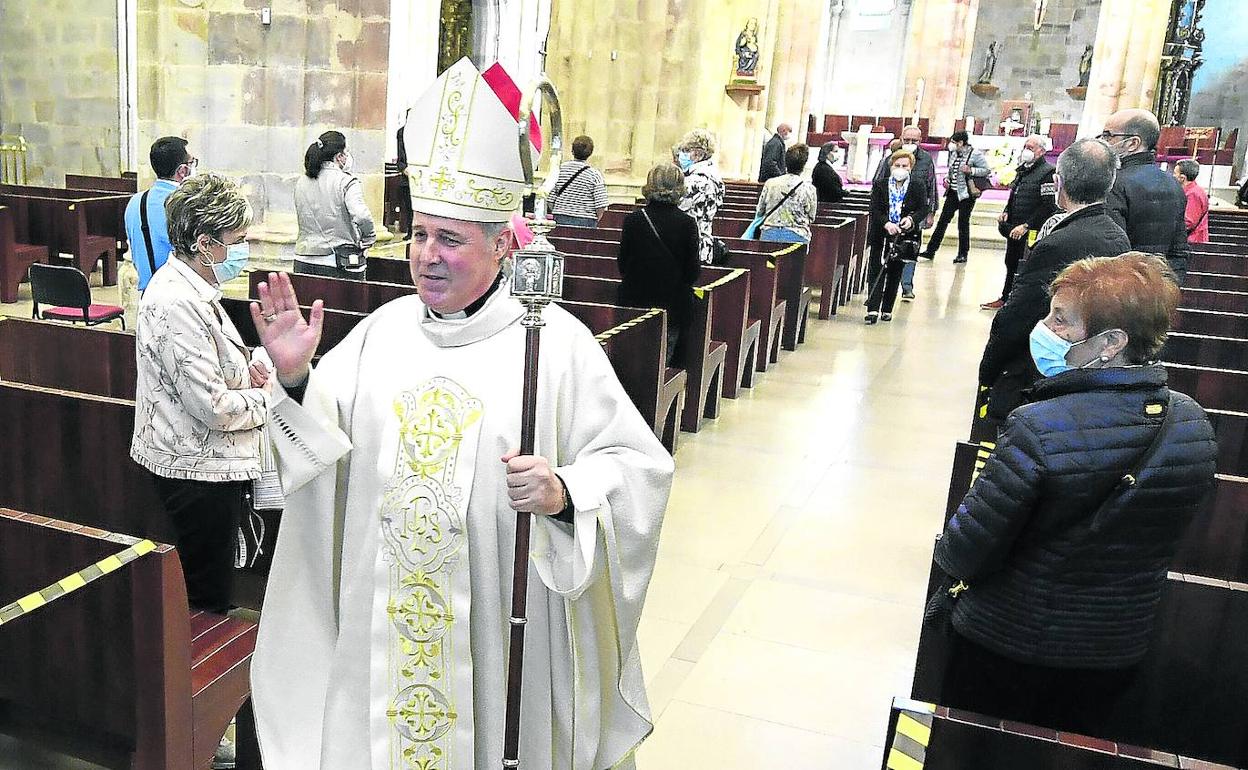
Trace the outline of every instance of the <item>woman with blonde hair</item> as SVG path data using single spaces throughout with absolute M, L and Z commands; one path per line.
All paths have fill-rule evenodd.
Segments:
M 681 170 L 668 164 L 660 164 L 651 169 L 642 192 L 647 201 L 646 206 L 627 215 L 622 224 L 618 260 L 622 281 L 618 292 L 621 305 L 636 307 L 659 307 L 668 310 L 667 361 L 677 360 L 677 351 L 691 315 L 694 285 L 700 272 L 700 244 L 698 226 L 692 218 L 677 207 L 685 193 L 685 177 Z

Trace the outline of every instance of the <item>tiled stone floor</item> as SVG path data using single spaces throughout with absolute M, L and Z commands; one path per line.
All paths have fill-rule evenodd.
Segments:
M 811 320 L 806 343 L 798 352 L 783 353 L 779 365 L 737 401 L 725 401 L 720 418 L 695 435 L 682 435 L 676 481 L 640 633 L 644 665 L 658 727 L 637 758 L 641 770 L 768 768 L 858 770 L 879 767 L 890 698 L 908 692 L 933 536 L 939 531 L 954 442 L 966 436 L 978 361 L 991 319 L 977 304 L 996 297 L 1002 276 L 1000 252 L 973 249 L 969 266 L 954 268 L 950 243 L 936 262 L 918 266 L 915 303 L 900 303 L 893 323 L 864 327 L 860 302 L 830 321 Z M 0 739 L 0 768 L 78 770 L 87 766 L 18 752 Z M 0 306 L 0 313 L 29 317 L 29 304 Z M 97 301 L 116 302 L 116 291 L 96 288 Z

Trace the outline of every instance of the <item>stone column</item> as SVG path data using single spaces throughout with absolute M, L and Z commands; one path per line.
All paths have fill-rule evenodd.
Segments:
M 918 79 L 923 78 L 925 85 L 922 96 L 920 114 L 930 119 L 932 133 L 947 134 L 952 131 L 954 121 L 962 115 L 969 81 L 969 72 L 979 0 L 915 0 L 911 13 L 906 49 L 903 93 L 899 114 L 911 115 L 916 100 Z
M 1170 13 L 1171 0 L 1102 0 L 1086 101 L 1080 126 L 1080 136 L 1094 135 L 1102 129 L 1106 117 L 1120 109 L 1139 108 L 1152 109 Z

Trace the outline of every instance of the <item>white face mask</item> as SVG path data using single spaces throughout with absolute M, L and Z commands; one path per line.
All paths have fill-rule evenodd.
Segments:
M 1036 159 L 1036 155 L 1030 148 L 1024 148 L 1020 154 L 1020 161 L 1024 164 L 1030 164 Z
M 902 144 L 902 149 L 912 154 L 914 154 L 918 148 L 918 143 L 906 142 Z
M 910 171 L 908 168 L 900 167 L 894 167 L 891 171 L 891 175 L 892 179 L 898 182 L 905 181 L 910 176 Z
M 344 158 L 339 167 L 346 173 L 352 173 L 354 169 L 354 158 L 352 154 L 344 151 Z

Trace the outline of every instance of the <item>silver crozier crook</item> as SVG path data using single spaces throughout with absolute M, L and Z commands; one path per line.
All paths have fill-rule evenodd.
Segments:
M 530 226 L 535 235 L 533 242 L 513 254 L 512 295 L 524 305 L 526 312 L 520 323 L 526 332 L 520 455 L 533 455 L 535 447 L 535 414 L 537 398 L 540 339 L 543 307 L 562 296 L 563 258 L 545 236 L 555 225 L 546 216 L 546 198 L 555 186 L 562 158 L 562 129 L 558 95 L 549 79 L 542 76 L 528 87 L 521 103 L 518 122 L 520 156 L 526 184 L 526 192 L 535 194 L 534 219 Z M 503 769 L 519 768 L 519 743 L 530 541 L 531 513 L 519 512 L 516 523 L 505 726 Z M 548 170 L 544 183 L 536 189 L 530 137 L 530 118 L 537 93 L 545 94 L 543 105 L 550 115 L 551 135 L 547 154 Z

